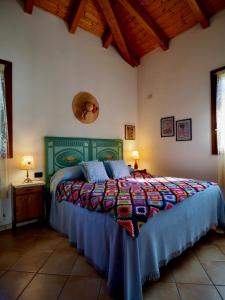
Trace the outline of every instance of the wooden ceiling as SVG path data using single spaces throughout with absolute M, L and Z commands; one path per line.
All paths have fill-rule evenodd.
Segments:
M 31 14 L 35 6 L 40 8 L 59 17 L 65 21 L 68 27 L 68 31 L 73 34 L 76 32 L 77 26 L 92 33 L 101 38 L 103 47 L 107 48 L 111 45 L 116 48 L 125 61 L 133 66 L 139 65 L 141 57 L 158 47 L 166 51 L 169 47 L 169 42 L 172 38 L 194 26 L 199 22 L 203 29 L 210 26 L 210 17 L 225 8 L 225 0 L 24 0 L 24 12 Z

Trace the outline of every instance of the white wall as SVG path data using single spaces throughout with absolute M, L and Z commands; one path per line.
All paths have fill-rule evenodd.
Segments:
M 44 151 L 43 139 L 44 135 L 87 137 L 118 138 L 124 138 L 124 124 L 135 124 L 137 120 L 137 70 L 129 66 L 112 47 L 107 50 L 102 47 L 100 39 L 82 30 L 78 29 L 75 35 L 68 33 L 66 24 L 60 19 L 35 7 L 32 15 L 25 14 L 16 0 L 0 0 L 0 58 L 13 62 L 13 118 L 14 140 L 14 158 L 10 163 L 10 181 L 22 180 L 25 172 L 18 169 L 18 162 L 21 155 L 30 153 L 34 155 L 36 163 L 36 170 L 43 170 L 44 160 Z M 84 125 L 74 118 L 71 106 L 74 95 L 81 91 L 87 91 L 91 93 L 99 100 L 100 112 L 98 120 L 90 125 Z M 11 219 L 9 200 L 3 202 L 6 215 L 4 223 L 9 223 Z M 129 149 L 136 146 L 131 143 L 125 143 L 125 158 L 129 161 Z
M 211 26 L 204 31 L 199 25 L 172 40 L 168 51 L 157 50 L 144 57 L 138 70 L 139 110 L 139 141 L 141 154 L 142 158 L 141 163 L 142 167 L 147 167 L 151 173 L 156 174 L 202 178 L 217 180 L 217 157 L 211 154 L 210 117 L 210 70 L 225 65 L 225 10 L 211 19 Z M 160 138 L 160 118 L 174 115 L 176 120 L 187 118 L 192 118 L 193 132 L 193 141 L 177 142 L 175 137 L 165 138 Z M 152 98 L 148 96 L 152 94 Z

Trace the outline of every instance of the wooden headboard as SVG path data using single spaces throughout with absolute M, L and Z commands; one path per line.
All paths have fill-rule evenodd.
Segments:
M 123 159 L 123 140 L 119 139 L 105 139 L 83 138 L 61 137 L 50 137 L 48 136 L 44 138 L 45 140 L 45 178 L 47 186 L 49 185 L 50 177 L 58 170 L 62 168 L 77 165 L 80 161 L 97 160 L 114 160 Z

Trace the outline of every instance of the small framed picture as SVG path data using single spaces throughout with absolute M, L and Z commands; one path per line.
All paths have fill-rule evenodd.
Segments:
M 176 121 L 176 141 L 187 141 L 192 140 L 192 119 L 182 119 L 184 120 L 180 120 Z
M 172 117 L 161 118 L 161 137 L 170 137 L 174 136 L 174 116 L 170 116 Z
M 135 125 L 125 125 L 125 140 L 135 140 Z

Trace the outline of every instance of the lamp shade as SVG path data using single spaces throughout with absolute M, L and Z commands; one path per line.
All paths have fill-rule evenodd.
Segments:
M 34 163 L 33 156 L 29 155 L 30 156 L 23 156 L 21 162 L 20 168 L 23 170 L 30 170 L 34 168 Z
M 134 150 L 133 152 L 132 150 L 132 158 L 135 159 L 139 159 L 140 155 L 139 157 L 139 151 L 138 150 Z

